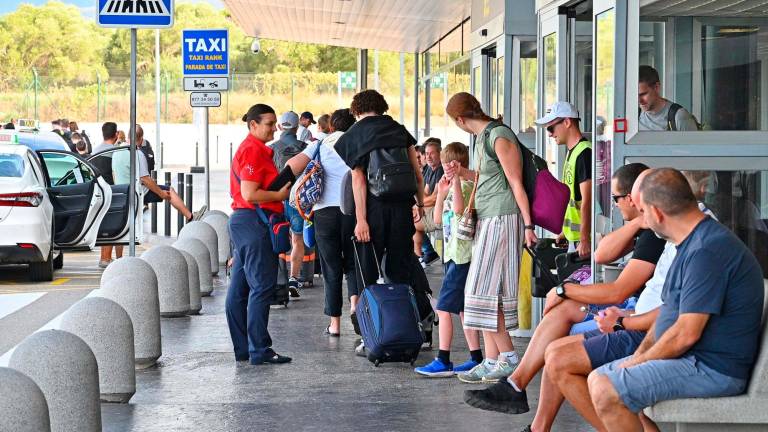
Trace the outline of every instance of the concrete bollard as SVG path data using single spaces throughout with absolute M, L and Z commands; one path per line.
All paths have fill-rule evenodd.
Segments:
M 217 210 L 213 209 L 215 210 L 210 210 L 206 211 L 203 217 L 203 220 L 206 216 L 211 215 L 220 215 L 229 218 L 229 215 L 226 213 L 220 210 Z
M 88 297 L 74 304 L 64 315 L 61 322 L 61 329 L 69 332 L 79 337 L 88 344 L 96 358 L 99 374 L 100 399 L 104 402 L 127 403 L 135 392 L 135 364 L 133 324 L 127 312 L 117 303 L 109 299 L 101 297 Z
M 228 230 L 228 225 L 229 217 L 221 211 L 209 211 L 203 216 L 201 220 L 213 227 L 217 234 L 218 238 L 218 251 L 219 265 L 225 265 L 230 256 L 230 238 Z
M 151 266 L 139 258 L 131 258 L 133 271 L 127 271 L 120 275 L 111 275 L 106 279 L 102 276 L 100 295 L 114 301 L 124 308 L 130 317 L 133 324 L 134 336 L 134 350 L 136 369 L 143 369 L 154 365 L 162 353 L 159 300 L 157 286 L 157 280 Z M 114 264 L 131 257 L 126 257 L 112 263 L 108 269 Z
M 82 339 L 66 331 L 54 330 L 46 330 L 32 334 L 24 339 L 14 351 L 9 362 L 10 367 L 26 375 L 36 383 L 45 397 L 49 412 L 51 432 L 101 432 L 101 409 L 99 401 L 99 372 L 96 359 L 91 349 Z
M 154 270 L 150 264 L 138 257 L 125 256 L 110 263 L 101 275 L 100 285 L 104 286 L 105 282 L 114 277 L 121 276 L 128 274 L 135 274 L 143 280 L 151 284 L 157 285 L 157 277 Z
M 157 277 L 160 313 L 161 317 L 181 317 L 187 315 L 190 308 L 189 299 L 188 278 L 187 274 L 188 270 L 185 258 L 178 250 L 170 246 L 157 245 L 142 254 L 141 259 L 148 263 L 153 269 Z
M 27 432 L 50 432 L 50 421 L 47 403 L 42 391 L 34 381 L 21 372 L 10 368 L 0 367 L 0 408 L 0 431 Z
M 206 223 L 201 221 L 193 221 L 184 226 L 178 236 L 178 239 L 195 238 L 203 242 L 209 250 L 211 255 L 210 260 L 211 271 L 212 275 L 217 275 L 219 267 L 218 248 L 218 237 L 215 229 Z
M 189 314 L 194 315 L 198 315 L 202 309 L 199 276 L 199 269 L 194 256 L 184 250 L 180 250 L 186 261 L 188 269 L 188 286 L 190 307 L 189 308 Z
M 185 238 L 187 239 L 178 240 L 172 245 L 177 249 L 190 253 L 194 257 L 198 267 L 200 287 L 200 296 L 209 296 L 213 290 L 213 282 L 209 266 L 210 258 L 210 253 L 207 247 L 200 240 L 193 238 Z

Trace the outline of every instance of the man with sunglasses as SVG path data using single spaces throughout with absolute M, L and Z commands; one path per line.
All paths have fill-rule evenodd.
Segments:
M 636 310 L 633 296 L 640 292 L 653 275 L 666 243 L 643 225 L 643 218 L 635 198 L 630 195 L 637 179 L 648 167 L 640 163 L 631 163 L 617 169 L 612 178 L 611 187 L 617 207 L 626 223 L 602 239 L 594 255 L 596 261 L 601 264 L 607 264 L 631 252 L 632 257 L 616 280 L 612 282 L 583 285 L 567 280 L 551 290 L 547 297 L 544 316 L 536 329 L 523 357 L 513 374 L 486 389 L 466 391 L 463 399 L 470 405 L 481 409 L 521 415 L 529 410 L 526 388 L 546 363 L 546 352 L 557 346 L 559 339 L 578 332 L 587 332 L 586 338 L 600 335 L 597 322 L 592 320 L 592 327 L 587 325 L 594 316 L 616 304 L 622 310 Z M 527 431 L 550 430 L 563 398 L 555 383 L 545 374 L 542 378 L 538 410 L 533 423 Z M 596 357 L 605 356 L 615 351 L 632 352 L 644 335 L 633 333 L 628 338 L 615 341 L 595 340 L 591 349 Z
M 570 188 L 570 199 L 566 212 L 562 232 L 558 238 L 558 243 L 567 240 L 569 244 L 569 251 L 578 251 L 580 257 L 584 257 L 590 255 L 591 243 L 591 222 L 592 179 L 591 160 L 592 154 L 591 143 L 583 137 L 579 124 L 580 118 L 577 110 L 571 103 L 561 101 L 553 104 L 546 115 L 535 121 L 537 125 L 545 127 L 550 137 L 559 145 L 565 145 L 568 150 L 563 170 L 562 182 Z

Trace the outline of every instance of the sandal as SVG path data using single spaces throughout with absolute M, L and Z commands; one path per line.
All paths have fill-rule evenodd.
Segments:
M 340 333 L 334 333 L 330 332 L 330 324 L 329 327 L 328 325 L 324 331 L 324 334 L 333 337 L 340 337 Z

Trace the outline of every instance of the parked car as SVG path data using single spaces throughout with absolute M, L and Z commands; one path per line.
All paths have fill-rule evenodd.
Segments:
M 43 149 L 34 151 L 29 147 L 18 142 L 13 144 L 0 144 L 0 264 L 29 264 L 31 280 L 52 280 L 54 268 L 60 268 L 63 264 L 62 250 L 89 249 L 102 244 L 123 244 L 128 242 L 128 185 L 111 185 L 93 163 L 67 150 L 57 149 Z M 141 196 L 137 194 L 136 200 L 140 203 Z M 100 157 L 94 154 L 91 159 Z

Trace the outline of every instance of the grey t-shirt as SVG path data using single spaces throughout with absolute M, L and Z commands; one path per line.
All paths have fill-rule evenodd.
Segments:
M 639 116 L 639 131 L 668 131 L 668 117 L 669 111 L 672 105 L 671 101 L 665 101 L 665 105 L 657 112 L 653 113 L 648 111 L 641 112 Z M 683 106 L 675 114 L 676 131 L 697 131 L 698 129 L 695 119 Z

